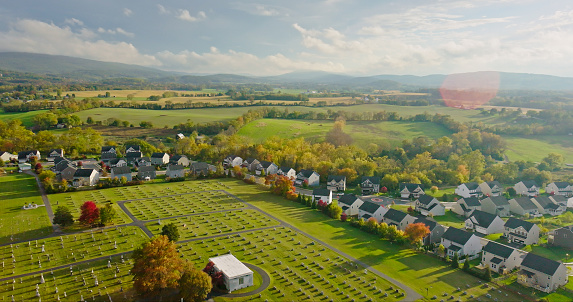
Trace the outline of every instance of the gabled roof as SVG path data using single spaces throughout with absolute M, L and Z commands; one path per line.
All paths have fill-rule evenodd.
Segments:
M 268 161 L 261 161 L 260 164 L 262 167 L 266 169 L 273 165 L 277 166 L 272 162 Z
M 535 224 L 530 222 L 518 219 L 511 217 L 505 222 L 504 227 L 512 229 L 515 229 L 521 226 L 522 227 L 527 231 L 529 232 L 531 229 Z
M 518 197 L 514 198 L 515 201 L 519 206 L 525 210 L 536 210 L 538 209 L 536 205 L 533 203 L 529 197 Z
M 318 176 L 318 172 L 317 174 L 316 172 L 312 170 L 307 170 L 303 169 L 297 174 L 304 176 L 302 177 L 309 178 L 314 173 L 316 173 Z
M 497 216 L 497 215 L 492 214 L 478 210 L 474 210 L 470 216 L 468 218 L 478 224 L 478 225 L 486 228 L 490 226 Z
M 367 181 L 369 181 L 374 184 L 380 184 L 380 177 L 367 177 L 365 176 L 361 178 L 361 183 L 363 183 Z
M 54 165 L 58 165 L 57 164 L 62 161 L 65 161 L 72 162 L 64 157 L 58 156 L 56 158 L 55 156 L 53 163 L 54 161 Z M 0 154 L 1 156 L 1 151 Z
M 226 275 L 229 279 L 233 279 L 242 276 L 252 274 L 252 271 L 240 261 L 235 257 L 231 254 L 226 254 L 221 256 L 210 258 L 209 260 L 214 263 L 215 266 Z
M 352 194 L 345 194 L 340 197 L 339 197 L 338 201 L 345 204 L 350 205 L 351 205 L 358 199 L 359 199 L 356 195 Z
M 126 148 L 126 153 L 130 148 L 134 150 L 133 152 L 140 152 L 141 150 L 140 146 L 138 145 L 126 145 L 125 150 Z
M 230 155 L 226 157 L 225 156 L 225 160 L 231 160 L 231 161 L 235 159 L 236 158 L 241 158 L 235 155 Z
M 441 225 L 435 221 L 422 216 L 418 217 L 417 218 L 414 222 L 415 223 L 422 223 L 428 226 L 429 230 L 432 231 L 438 226 Z
M 152 153 L 151 158 L 158 158 L 162 159 L 165 155 L 169 155 L 167 153 L 163 153 L 161 152 L 159 153 Z
M 249 158 L 248 158 L 244 161 L 248 164 L 251 164 L 256 161 L 258 161 L 257 159 L 251 157 Z
M 553 182 L 554 185 L 559 189 L 565 189 L 569 186 L 571 185 L 567 182 Z
M 488 252 L 505 259 L 508 259 L 514 251 L 514 249 L 508 246 L 504 245 L 498 243 L 493 241 L 490 241 L 484 246 L 483 251 Z
M 285 167 L 283 166 L 279 168 L 279 170 L 286 174 L 290 171 L 294 169 L 290 168 L 291 167 Z
M 479 188 L 479 184 L 476 182 L 470 182 L 462 184 L 464 185 L 470 190 L 477 190 L 475 189 Z
M 313 195 L 323 196 L 327 196 L 331 195 L 331 191 L 327 189 L 323 189 L 319 188 L 313 190 Z
M 105 159 L 110 159 L 117 158 L 117 157 L 116 153 L 111 153 L 103 152 L 101 156 L 102 160 Z
M 499 186 L 497 187 L 502 188 L 501 184 L 497 181 L 488 181 L 490 182 L 485 182 L 488 186 L 489 188 L 493 188 L 495 186 Z
M 368 201 L 364 201 L 364 203 L 358 209 L 372 214 L 376 212 L 381 206 L 377 204 Z
M 449 227 L 442 237 L 444 239 L 446 239 L 461 245 L 465 245 L 470 239 L 473 235 L 474 234 L 453 227 Z
M 129 152 L 125 154 L 125 157 L 128 158 L 138 158 L 142 157 L 142 152 L 138 151 L 133 151 L 135 152 Z
M 534 186 L 537 187 L 538 187 L 537 183 L 533 180 L 526 180 L 524 181 L 520 181 L 526 188 L 530 188 Z
M 58 171 L 60 172 L 64 170 L 68 167 L 75 167 L 75 164 L 67 159 L 59 161 L 57 164 L 54 165 L 53 169 L 54 171 Z
M 153 165 L 149 166 L 143 166 L 138 168 L 138 172 L 149 172 L 156 171 L 156 167 Z
M 114 175 L 127 174 L 131 174 L 131 169 L 127 166 L 122 166 L 120 167 L 115 167 L 111 168 L 111 170 Z
M 110 166 L 111 164 L 115 164 L 114 165 L 119 163 L 119 161 L 126 161 L 126 159 L 124 158 L 114 158 L 109 161 Z
M 18 158 L 25 158 L 29 155 L 36 156 L 39 151 L 37 150 L 31 150 L 29 151 L 24 151 L 18 152 Z
M 400 183 L 399 185 L 399 189 L 401 192 L 404 188 L 408 188 L 406 189 L 411 192 L 415 190 L 419 187 L 423 190 L 424 190 L 424 188 L 422 184 L 404 183 Z
M 473 196 L 472 197 L 466 198 L 461 198 L 459 201 L 460 205 L 462 200 L 463 200 L 468 207 L 476 207 L 481 206 L 481 202 L 480 201 L 477 197 Z
M 327 181 L 328 182 L 332 181 L 334 180 L 335 182 L 346 181 L 346 176 L 334 175 L 329 175 Z
M 492 201 L 496 207 L 499 206 L 504 206 L 509 205 L 509 203 L 507 199 L 503 196 L 492 196 L 482 200 L 482 204 L 484 200 L 488 199 Z
M 170 158 L 170 162 L 176 162 L 180 160 L 182 158 L 188 159 L 187 158 L 187 156 L 183 155 L 175 155 Z
M 393 221 L 400 222 L 409 215 L 407 213 L 390 208 L 384 215 L 383 217 L 386 219 L 392 220 Z
M 196 170 L 207 170 L 209 168 L 209 164 L 208 164 L 205 162 L 195 162 L 191 163 L 191 168 L 195 169 Z
M 182 165 L 172 164 L 168 166 L 168 169 L 171 171 L 180 170 L 184 170 L 184 166 Z
M 557 203 L 566 203 L 568 202 L 568 198 L 564 196 L 560 195 L 554 195 L 549 197 L 551 198 L 551 199 Z
M 531 253 L 528 253 L 523 260 L 521 264 L 521 268 L 528 268 L 544 273 L 548 275 L 554 275 L 557 270 L 562 263 Z
M 545 209 L 554 209 L 559 208 L 557 207 L 559 206 L 555 207 L 556 205 L 549 197 L 545 196 L 540 196 L 533 198 L 536 201 Z
M 116 152 L 116 146 L 102 146 L 101 148 L 101 152 L 104 153 L 111 152 L 109 151 L 113 150 L 115 154 Z
M 425 195 L 421 195 L 418 199 L 419 202 L 425 205 L 427 205 L 431 203 L 435 198 L 432 196 L 431 196 L 424 194 Z
M 63 154 L 63 149 L 52 149 L 49 151 L 49 155 L 50 154 L 54 152 L 58 153 L 59 154 Z
M 93 169 L 77 169 L 74 174 L 74 177 L 90 177 L 95 170 Z

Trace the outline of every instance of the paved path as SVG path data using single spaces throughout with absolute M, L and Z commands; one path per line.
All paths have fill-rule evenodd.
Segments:
M 262 278 L 262 282 L 260 286 L 256 289 L 252 291 L 241 293 L 220 293 L 212 292 L 211 298 L 216 297 L 234 298 L 239 297 L 246 297 L 261 293 L 263 291 L 270 286 L 270 276 L 262 269 L 256 266 L 249 263 L 244 263 L 246 266 L 260 274 Z
M 54 232 L 58 233 L 61 232 L 60 227 L 61 226 L 52 223 L 54 216 L 54 214 L 50 203 L 47 197 L 45 190 L 38 177 L 34 172 L 30 171 L 26 171 L 23 173 L 25 173 L 34 177 L 35 177 L 39 190 L 40 193 L 46 208 L 47 213 L 49 218 L 49 221 L 53 228 Z

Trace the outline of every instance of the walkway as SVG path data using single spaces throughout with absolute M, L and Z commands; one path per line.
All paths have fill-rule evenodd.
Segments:
M 60 226 L 52 223 L 54 216 L 54 214 L 50 203 L 47 197 L 45 190 L 38 177 L 33 171 L 29 170 L 24 172 L 25 173 L 34 177 L 35 177 L 38 187 L 48 215 L 51 226 L 52 225 L 54 232 L 59 233 L 61 232 Z
M 243 263 L 248 267 L 261 275 L 262 279 L 261 285 L 256 289 L 248 292 L 240 293 L 217 293 L 211 292 L 211 298 L 216 297 L 234 298 L 239 297 L 246 297 L 258 294 L 260 293 L 270 286 L 270 276 L 262 269 L 254 265 L 247 263 Z

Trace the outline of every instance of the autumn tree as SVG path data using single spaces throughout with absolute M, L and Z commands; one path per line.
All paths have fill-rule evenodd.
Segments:
M 64 227 L 72 225 L 74 221 L 73 216 L 70 210 L 65 206 L 59 206 L 54 213 L 53 223 L 56 224 L 60 225 Z
M 212 289 L 212 282 L 210 276 L 206 273 L 202 271 L 197 269 L 189 262 L 185 262 L 183 272 L 179 281 L 180 297 L 185 301 L 190 301 L 199 302 L 204 301 Z
M 351 144 L 353 140 L 351 136 L 343 131 L 343 129 L 345 125 L 345 120 L 341 118 L 337 118 L 332 129 L 326 134 L 326 141 L 330 143 L 335 146 L 349 145 Z
M 100 208 L 99 213 L 100 211 L 100 222 L 103 226 L 111 222 L 115 218 L 116 214 L 116 212 L 112 204 L 108 204 L 104 207 Z
M 162 229 L 161 235 L 164 235 L 168 237 L 170 241 L 175 242 L 177 242 L 178 241 L 180 237 L 177 226 L 176 224 L 172 222 L 173 223 L 169 223 L 163 226 Z
M 133 256 L 134 264 L 131 272 L 134 277 L 134 287 L 137 292 L 144 296 L 153 296 L 160 293 L 165 289 L 178 287 L 178 282 L 181 276 L 181 271 L 184 264 L 177 251 L 175 243 L 171 242 L 167 236 L 159 235 L 144 244 L 133 252 Z
M 430 230 L 428 226 L 423 223 L 413 223 L 408 225 L 404 231 L 410 242 L 413 244 L 420 241 L 430 233 Z
M 275 180 L 272 186 L 271 190 L 274 194 L 282 196 L 286 196 L 287 192 L 291 191 L 295 193 L 296 190 L 293 184 L 293 181 L 287 177 L 283 175 L 278 175 Z
M 87 201 L 80 207 L 81 213 L 79 220 L 81 224 L 90 225 L 98 221 L 100 216 L 99 209 L 96 204 L 92 201 Z

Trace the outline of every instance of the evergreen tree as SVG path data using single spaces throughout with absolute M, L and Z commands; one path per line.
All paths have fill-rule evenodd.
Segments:
M 470 270 L 470 266 L 469 261 L 470 261 L 468 256 L 466 254 L 465 259 L 465 261 L 463 266 L 463 270 L 465 271 L 469 271 Z
M 459 268 L 459 262 L 458 264 L 459 258 L 458 253 L 455 253 L 451 263 L 451 266 L 454 268 Z
M 489 267 L 487 267 L 485 272 L 484 275 L 484 280 L 488 281 L 488 282 L 492 280 L 492 278 L 491 271 Z
M 72 225 L 74 221 L 71 212 L 68 207 L 63 206 L 59 206 L 56 210 L 54 214 L 53 222 L 54 224 L 58 224 L 64 227 L 67 226 Z

